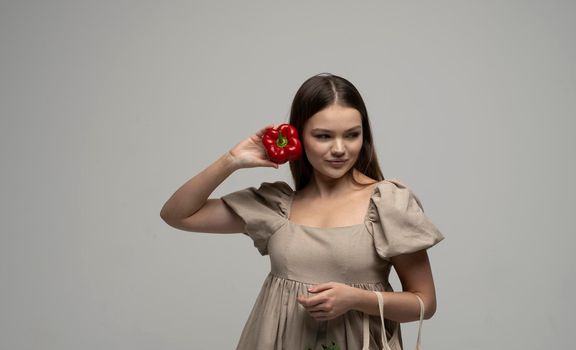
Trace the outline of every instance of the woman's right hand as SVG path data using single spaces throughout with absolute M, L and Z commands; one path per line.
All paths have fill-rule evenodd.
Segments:
M 262 138 L 267 128 L 274 127 L 272 124 L 261 129 L 257 132 L 239 143 L 233 148 L 229 152 L 237 168 L 266 167 L 273 167 L 277 169 L 279 165 L 269 160 L 266 151 L 262 142 Z

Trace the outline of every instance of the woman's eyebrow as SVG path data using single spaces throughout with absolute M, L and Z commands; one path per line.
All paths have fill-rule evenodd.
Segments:
M 333 132 L 330 130 L 319 128 L 315 128 L 311 130 L 314 131 L 318 131 L 329 132 Z M 361 128 L 361 125 L 357 125 L 357 126 L 351 128 L 347 130 L 346 131 L 346 132 L 351 131 L 356 129 Z

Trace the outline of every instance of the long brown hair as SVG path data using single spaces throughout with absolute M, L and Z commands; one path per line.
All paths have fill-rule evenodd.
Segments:
M 350 169 L 349 174 L 355 169 L 368 176 L 379 181 L 385 180 L 378 162 L 373 140 L 367 111 L 361 95 L 351 82 L 341 77 L 328 73 L 322 73 L 311 77 L 304 82 L 296 93 L 292 103 L 289 122 L 297 129 L 299 135 L 303 135 L 304 124 L 316 113 L 333 104 L 353 108 L 359 111 L 361 115 L 363 132 L 363 145 L 355 165 Z M 306 155 L 304 148 L 301 156 L 298 160 L 290 162 L 290 168 L 295 185 L 297 191 L 303 189 L 310 181 L 313 175 L 313 169 Z M 353 176 L 354 183 L 359 184 Z

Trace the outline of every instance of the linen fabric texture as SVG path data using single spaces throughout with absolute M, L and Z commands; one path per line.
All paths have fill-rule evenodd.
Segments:
M 307 288 L 319 283 L 336 282 L 371 291 L 390 292 L 394 291 L 389 282 L 391 266 L 390 257 L 430 248 L 444 239 L 443 235 L 425 214 L 421 201 L 406 185 L 396 179 L 387 179 L 374 184 L 363 222 L 359 224 L 339 227 L 315 227 L 298 224 L 290 221 L 290 211 L 295 192 L 285 181 L 262 182 L 258 188 L 250 187 L 221 196 L 224 203 L 246 222 L 243 233 L 250 237 L 260 254 L 269 256 L 271 269 L 265 279 L 238 341 L 237 350 L 271 349 L 309 350 L 323 350 L 323 345 L 329 346 L 334 342 L 342 350 L 363 350 L 363 321 L 366 316 L 369 321 L 369 350 L 386 348 L 382 341 L 382 323 L 379 315 L 364 315 L 361 311 L 351 310 L 331 320 L 317 322 L 297 301 L 298 295 L 311 296 Z M 393 350 L 403 350 L 400 324 L 396 321 L 385 319 L 384 326 L 389 347 Z

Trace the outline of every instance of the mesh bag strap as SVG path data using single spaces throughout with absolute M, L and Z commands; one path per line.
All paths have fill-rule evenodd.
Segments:
M 377 296 L 378 300 L 381 323 L 382 329 L 381 327 L 382 343 L 382 350 L 391 350 L 388 343 L 384 321 L 383 300 L 383 294 L 377 291 L 373 291 Z M 363 345 L 362 350 L 369 350 L 369 342 L 370 338 L 369 327 L 369 315 L 365 313 L 363 315 Z M 424 316 L 424 304 L 422 300 L 418 295 L 414 294 L 418 300 L 420 308 L 419 323 L 417 340 L 416 345 L 416 350 L 421 350 L 421 332 Z

